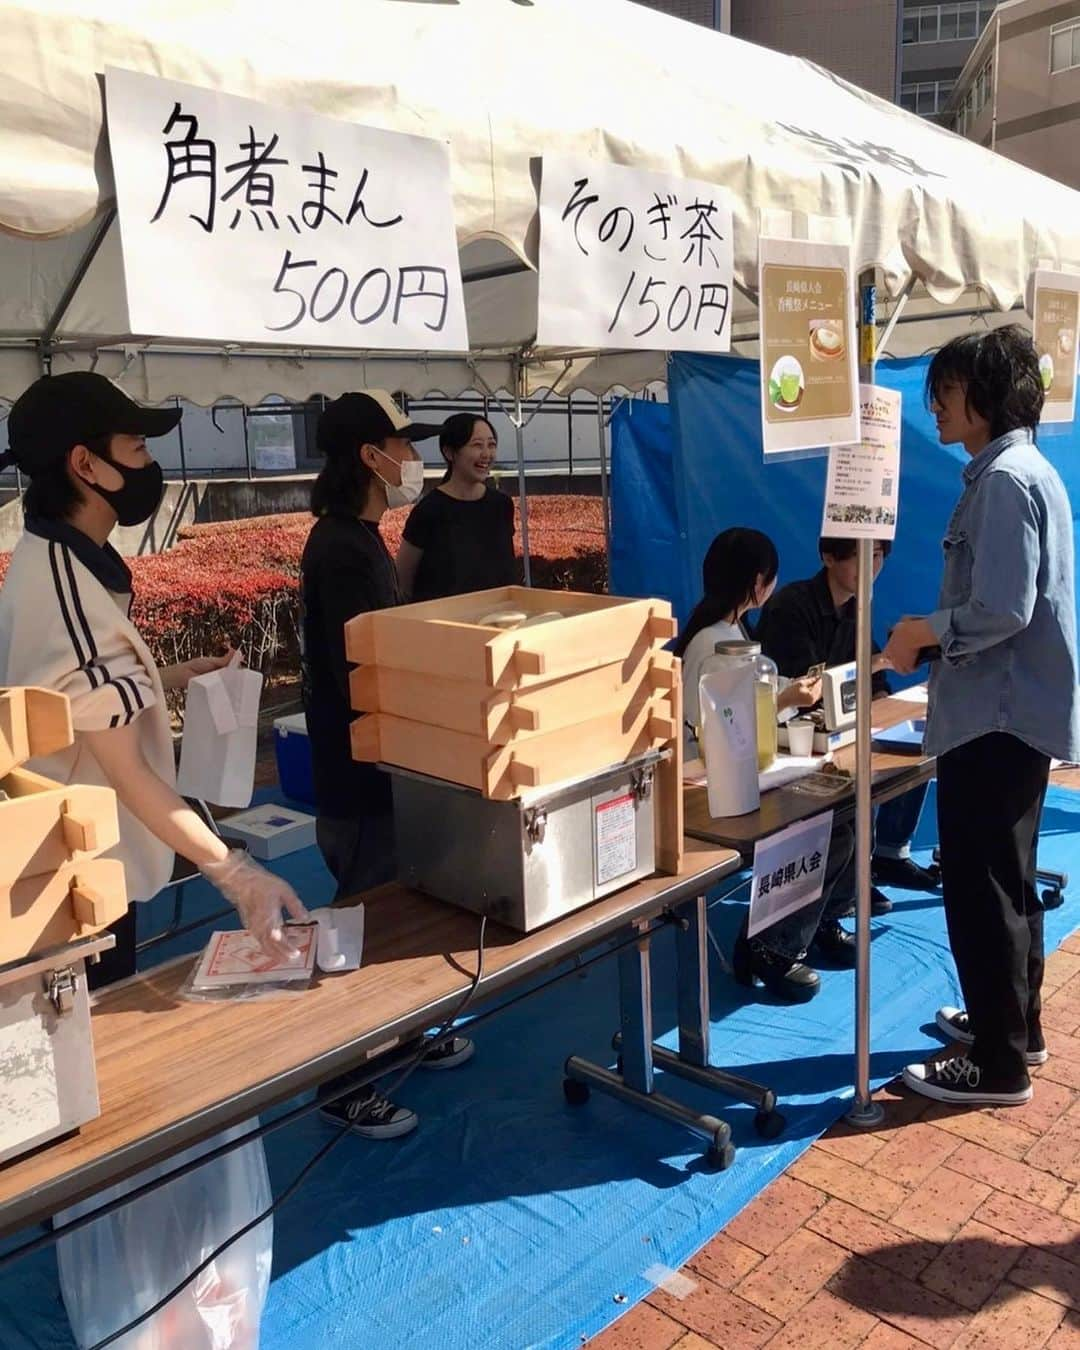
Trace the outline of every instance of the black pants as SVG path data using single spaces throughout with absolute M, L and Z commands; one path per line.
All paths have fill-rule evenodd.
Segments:
M 1044 968 L 1043 911 L 1036 887 L 1036 860 L 1039 823 L 1049 775 L 1049 759 L 1009 734 L 992 732 L 945 754 L 938 761 L 938 819 L 944 902 L 951 948 L 975 1039 L 969 1056 L 992 1080 L 1025 1078 L 1024 1050 L 1040 1041 L 1041 988 Z
M 87 987 L 92 992 L 136 974 L 136 905 L 132 902 L 124 915 L 105 930 L 115 935 L 116 943 L 113 948 L 102 953 L 97 963 L 87 962 Z
M 366 891 L 394 880 L 396 874 L 393 817 L 388 813 L 351 818 L 319 816 L 316 823 L 317 843 L 327 867 L 337 884 L 334 902 L 362 895 Z

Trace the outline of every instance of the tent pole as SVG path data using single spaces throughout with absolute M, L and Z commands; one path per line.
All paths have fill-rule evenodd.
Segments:
M 92 264 L 116 216 L 115 204 L 103 214 L 88 243 L 69 281 L 44 329 L 38 344 L 43 366 L 43 373 L 48 374 L 52 342 L 76 294 Z
M 874 540 L 868 538 L 857 541 L 858 573 L 856 603 L 856 856 L 855 1090 L 853 1105 L 847 1117 L 849 1123 L 860 1128 L 874 1128 L 884 1119 L 884 1109 L 870 1097 L 870 951 L 872 818 L 871 796 L 872 786 L 871 703 L 872 699 L 871 640 Z M 872 267 L 859 275 L 860 382 L 874 383 L 876 358 L 876 274 Z
M 605 551 L 610 572 L 611 524 L 605 414 L 604 416 L 604 395 L 600 394 L 597 399 L 598 435 L 600 478 L 603 524 L 605 540 Z
M 514 414 L 512 419 L 515 429 L 518 481 L 519 509 L 525 584 L 528 588 L 532 586 L 528 522 L 528 503 L 526 485 L 524 442 L 524 422 L 522 398 L 525 379 L 525 371 L 524 362 L 519 358 L 516 363 L 514 387 Z

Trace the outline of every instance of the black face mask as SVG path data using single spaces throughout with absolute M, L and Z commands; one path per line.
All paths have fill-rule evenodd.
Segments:
M 107 463 L 119 473 L 124 480 L 121 488 L 113 490 L 106 489 L 95 483 L 86 484 L 104 498 L 117 514 L 118 524 L 122 526 L 134 526 L 147 521 L 156 511 L 164 492 L 163 468 L 155 461 L 138 468 L 126 466 L 109 459 Z

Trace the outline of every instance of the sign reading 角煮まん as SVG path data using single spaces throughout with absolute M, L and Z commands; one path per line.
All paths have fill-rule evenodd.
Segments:
M 727 352 L 730 348 L 733 271 L 733 213 L 730 193 L 714 184 L 604 162 L 546 155 L 541 166 L 538 343 L 542 346 L 663 351 Z
M 1080 340 L 1080 275 L 1037 270 L 1034 275 L 1034 297 L 1033 301 L 1034 341 L 1039 354 L 1039 368 L 1045 399 L 1040 421 L 1045 423 L 1074 421 L 1076 405 L 1078 352 Z
M 822 893 L 834 813 L 827 811 L 760 840 L 755 844 L 752 885 L 749 912 L 748 935 L 752 937 L 782 919 L 819 899 Z
M 109 68 L 105 75 L 111 157 L 115 176 L 130 330 L 136 334 L 226 342 L 403 350 L 468 350 L 463 294 L 454 224 L 448 147 L 434 140 L 360 126 L 137 73 Z
M 850 247 L 840 244 L 761 237 L 759 243 L 759 297 L 762 425 L 764 454 L 795 452 L 856 443 L 860 440 L 860 408 L 858 396 L 857 336 Z

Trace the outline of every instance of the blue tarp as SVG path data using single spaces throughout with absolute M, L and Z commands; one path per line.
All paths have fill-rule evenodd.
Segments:
M 613 422 L 613 508 L 612 589 L 617 593 L 672 597 L 682 621 L 701 594 L 700 567 L 706 550 L 717 532 L 734 525 L 750 525 L 771 534 L 780 552 L 782 582 L 809 576 L 819 567 L 817 550 L 825 483 L 826 458 L 763 464 L 756 361 L 678 354 L 669 363 L 670 408 L 638 400 L 622 403 Z M 887 629 L 901 614 L 926 612 L 935 605 L 941 569 L 941 538 L 962 486 L 961 472 L 966 456 L 961 446 L 941 447 L 922 393 L 928 357 L 880 363 L 877 380 L 904 395 L 898 535 L 875 589 L 875 637 L 883 642 Z M 1080 429 L 1076 424 L 1040 430 L 1040 446 L 1061 473 L 1073 501 L 1080 501 Z
M 276 1218 L 274 1275 L 263 1327 L 262 1350 L 352 1350 L 377 1344 L 387 1350 L 574 1350 L 651 1289 L 649 1268 L 678 1268 L 845 1110 L 852 1079 L 853 975 L 827 971 L 820 996 L 804 1007 L 786 1008 L 736 987 L 712 961 L 712 1060 L 776 1087 L 790 1128 L 781 1140 L 762 1142 L 752 1128 L 752 1112 L 660 1074 L 659 1089 L 730 1120 L 739 1153 L 726 1174 L 701 1170 L 699 1145 L 684 1132 L 597 1094 L 583 1107 L 569 1107 L 561 1095 L 562 1063 L 572 1051 L 611 1064 L 610 1038 L 618 1023 L 615 962 L 593 967 L 475 1027 L 476 1058 L 454 1073 L 417 1073 L 398 1094 L 421 1114 L 421 1129 L 404 1140 L 378 1144 L 350 1138 L 341 1143 Z M 873 923 L 873 1078 L 879 1084 L 941 1042 L 927 1026 L 938 1004 L 958 1000 L 939 897 L 897 893 L 894 913 Z M 54 1255 L 49 1250 L 0 1272 L 0 1345 L 5 1350 L 73 1350 L 57 1288 Z M 1044 821 L 1043 864 L 1080 874 L 1080 795 L 1057 790 L 1050 794 Z M 284 1187 L 328 1136 L 316 1118 L 270 1135 L 266 1145 L 274 1190 Z M 654 979 L 656 1028 L 665 1045 L 674 1045 L 673 946 L 669 932 L 658 937 Z M 325 892 L 329 882 L 314 849 L 287 858 L 289 876 L 313 897 Z M 720 900 L 710 916 L 714 934 L 728 951 L 745 904 Z M 1075 904 L 1071 900 L 1047 917 L 1048 948 L 1077 926 Z M 215 898 L 196 887 L 193 903 L 217 906 Z M 165 922 L 166 904 L 151 918 Z

